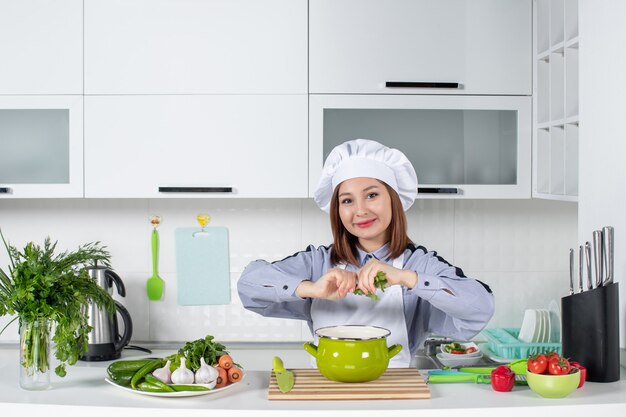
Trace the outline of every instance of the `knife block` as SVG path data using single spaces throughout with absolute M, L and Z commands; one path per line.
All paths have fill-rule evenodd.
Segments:
M 561 298 L 561 327 L 563 356 L 578 362 L 587 369 L 587 381 L 596 382 L 613 382 L 620 379 L 619 326 L 619 306 L 618 283 L 613 283 L 605 286 Z

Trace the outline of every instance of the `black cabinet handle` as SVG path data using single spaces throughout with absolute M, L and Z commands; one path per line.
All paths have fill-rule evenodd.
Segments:
M 230 187 L 159 187 L 158 191 L 165 193 L 232 193 L 234 188 Z
M 452 82 L 414 82 L 392 81 L 387 81 L 385 85 L 386 87 L 395 88 L 428 88 L 451 89 L 456 89 L 460 88 L 460 84 Z
M 448 188 L 428 187 L 418 187 L 418 194 L 458 194 L 459 192 L 458 188 Z
M 5 187 L 0 187 L 0 194 L 8 194 L 12 193 L 12 192 L 11 188 Z

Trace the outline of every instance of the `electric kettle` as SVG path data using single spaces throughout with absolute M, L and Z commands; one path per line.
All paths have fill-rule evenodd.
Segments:
M 132 333 L 132 321 L 129 313 L 124 306 L 117 301 L 114 301 L 116 309 L 118 314 L 110 315 L 104 310 L 91 303 L 84 306 L 88 313 L 88 324 L 93 328 L 88 336 L 88 349 L 80 359 L 87 361 L 103 361 L 116 359 L 120 357 L 122 349 L 129 343 Z M 125 287 L 120 277 L 111 270 L 103 266 L 94 265 L 85 268 L 91 278 L 95 280 L 97 284 L 104 288 L 112 295 L 114 284 L 117 289 L 117 293 L 124 298 L 125 294 Z M 119 332 L 117 316 L 119 314 L 122 318 L 124 327 L 122 336 Z

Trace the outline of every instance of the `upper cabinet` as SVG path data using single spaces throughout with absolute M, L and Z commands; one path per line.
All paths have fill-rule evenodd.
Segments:
M 158 95 L 112 96 L 85 96 L 85 196 L 100 198 L 157 198 L 206 197 L 303 198 L 307 196 L 307 95 Z
M 0 95 L 21 94 L 83 94 L 83 4 L 82 0 L 65 0 L 61 1 L 45 0 L 0 0 Z
M 534 153 L 533 197 L 566 201 L 578 201 L 579 121 L 579 85 L 578 81 L 579 65 L 578 0 L 535 0 L 534 26 L 536 35 L 534 49 L 534 112 L 533 147 Z
M 83 97 L 75 95 L 59 96 L 55 95 L 43 96 L 30 95 L 26 96 L 0 96 L 0 198 L 38 198 L 83 197 Z
M 427 94 L 531 95 L 532 87 L 532 0 L 309 0 L 310 50 L 310 93 Z
M 402 150 L 414 165 L 419 183 L 418 198 L 529 198 L 531 179 L 531 98 L 523 96 L 480 96 L 476 97 L 444 95 L 438 96 L 412 95 L 310 95 L 309 176 L 309 195 L 313 195 L 325 159 L 334 147 L 347 139 L 363 138 L 377 140 L 388 146 Z
M 307 0 L 85 0 L 85 94 L 307 94 Z

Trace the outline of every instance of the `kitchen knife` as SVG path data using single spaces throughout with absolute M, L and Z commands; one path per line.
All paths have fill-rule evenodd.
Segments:
M 602 286 L 603 276 L 603 253 L 602 246 L 603 242 L 601 230 L 597 230 L 593 232 L 594 259 L 595 270 L 596 276 L 596 288 Z
M 467 382 L 482 383 L 487 384 L 491 383 L 491 374 L 469 373 L 452 370 L 431 370 L 428 372 L 427 381 L 429 383 L 448 383 Z M 519 374 L 515 374 L 515 385 L 527 385 L 526 376 Z
M 570 295 L 574 295 L 574 250 L 570 247 L 569 254 L 569 274 L 570 288 L 569 286 Z
M 604 263 L 605 271 L 606 275 L 603 281 L 603 285 L 611 284 L 613 282 L 614 266 L 614 228 L 610 226 L 605 226 L 602 230 L 603 243 Z
M 578 293 L 583 292 L 583 286 L 584 264 L 584 249 L 583 245 L 579 245 L 579 256 L 578 283 Z
M 273 370 L 275 374 L 277 383 L 279 390 L 283 393 L 287 393 L 294 387 L 295 380 L 293 372 L 285 369 L 282 359 L 276 356 L 273 359 Z
M 593 287 L 592 269 L 591 262 L 591 246 L 590 242 L 587 241 L 585 245 L 585 258 L 586 262 L 587 282 L 587 290 L 591 290 Z

